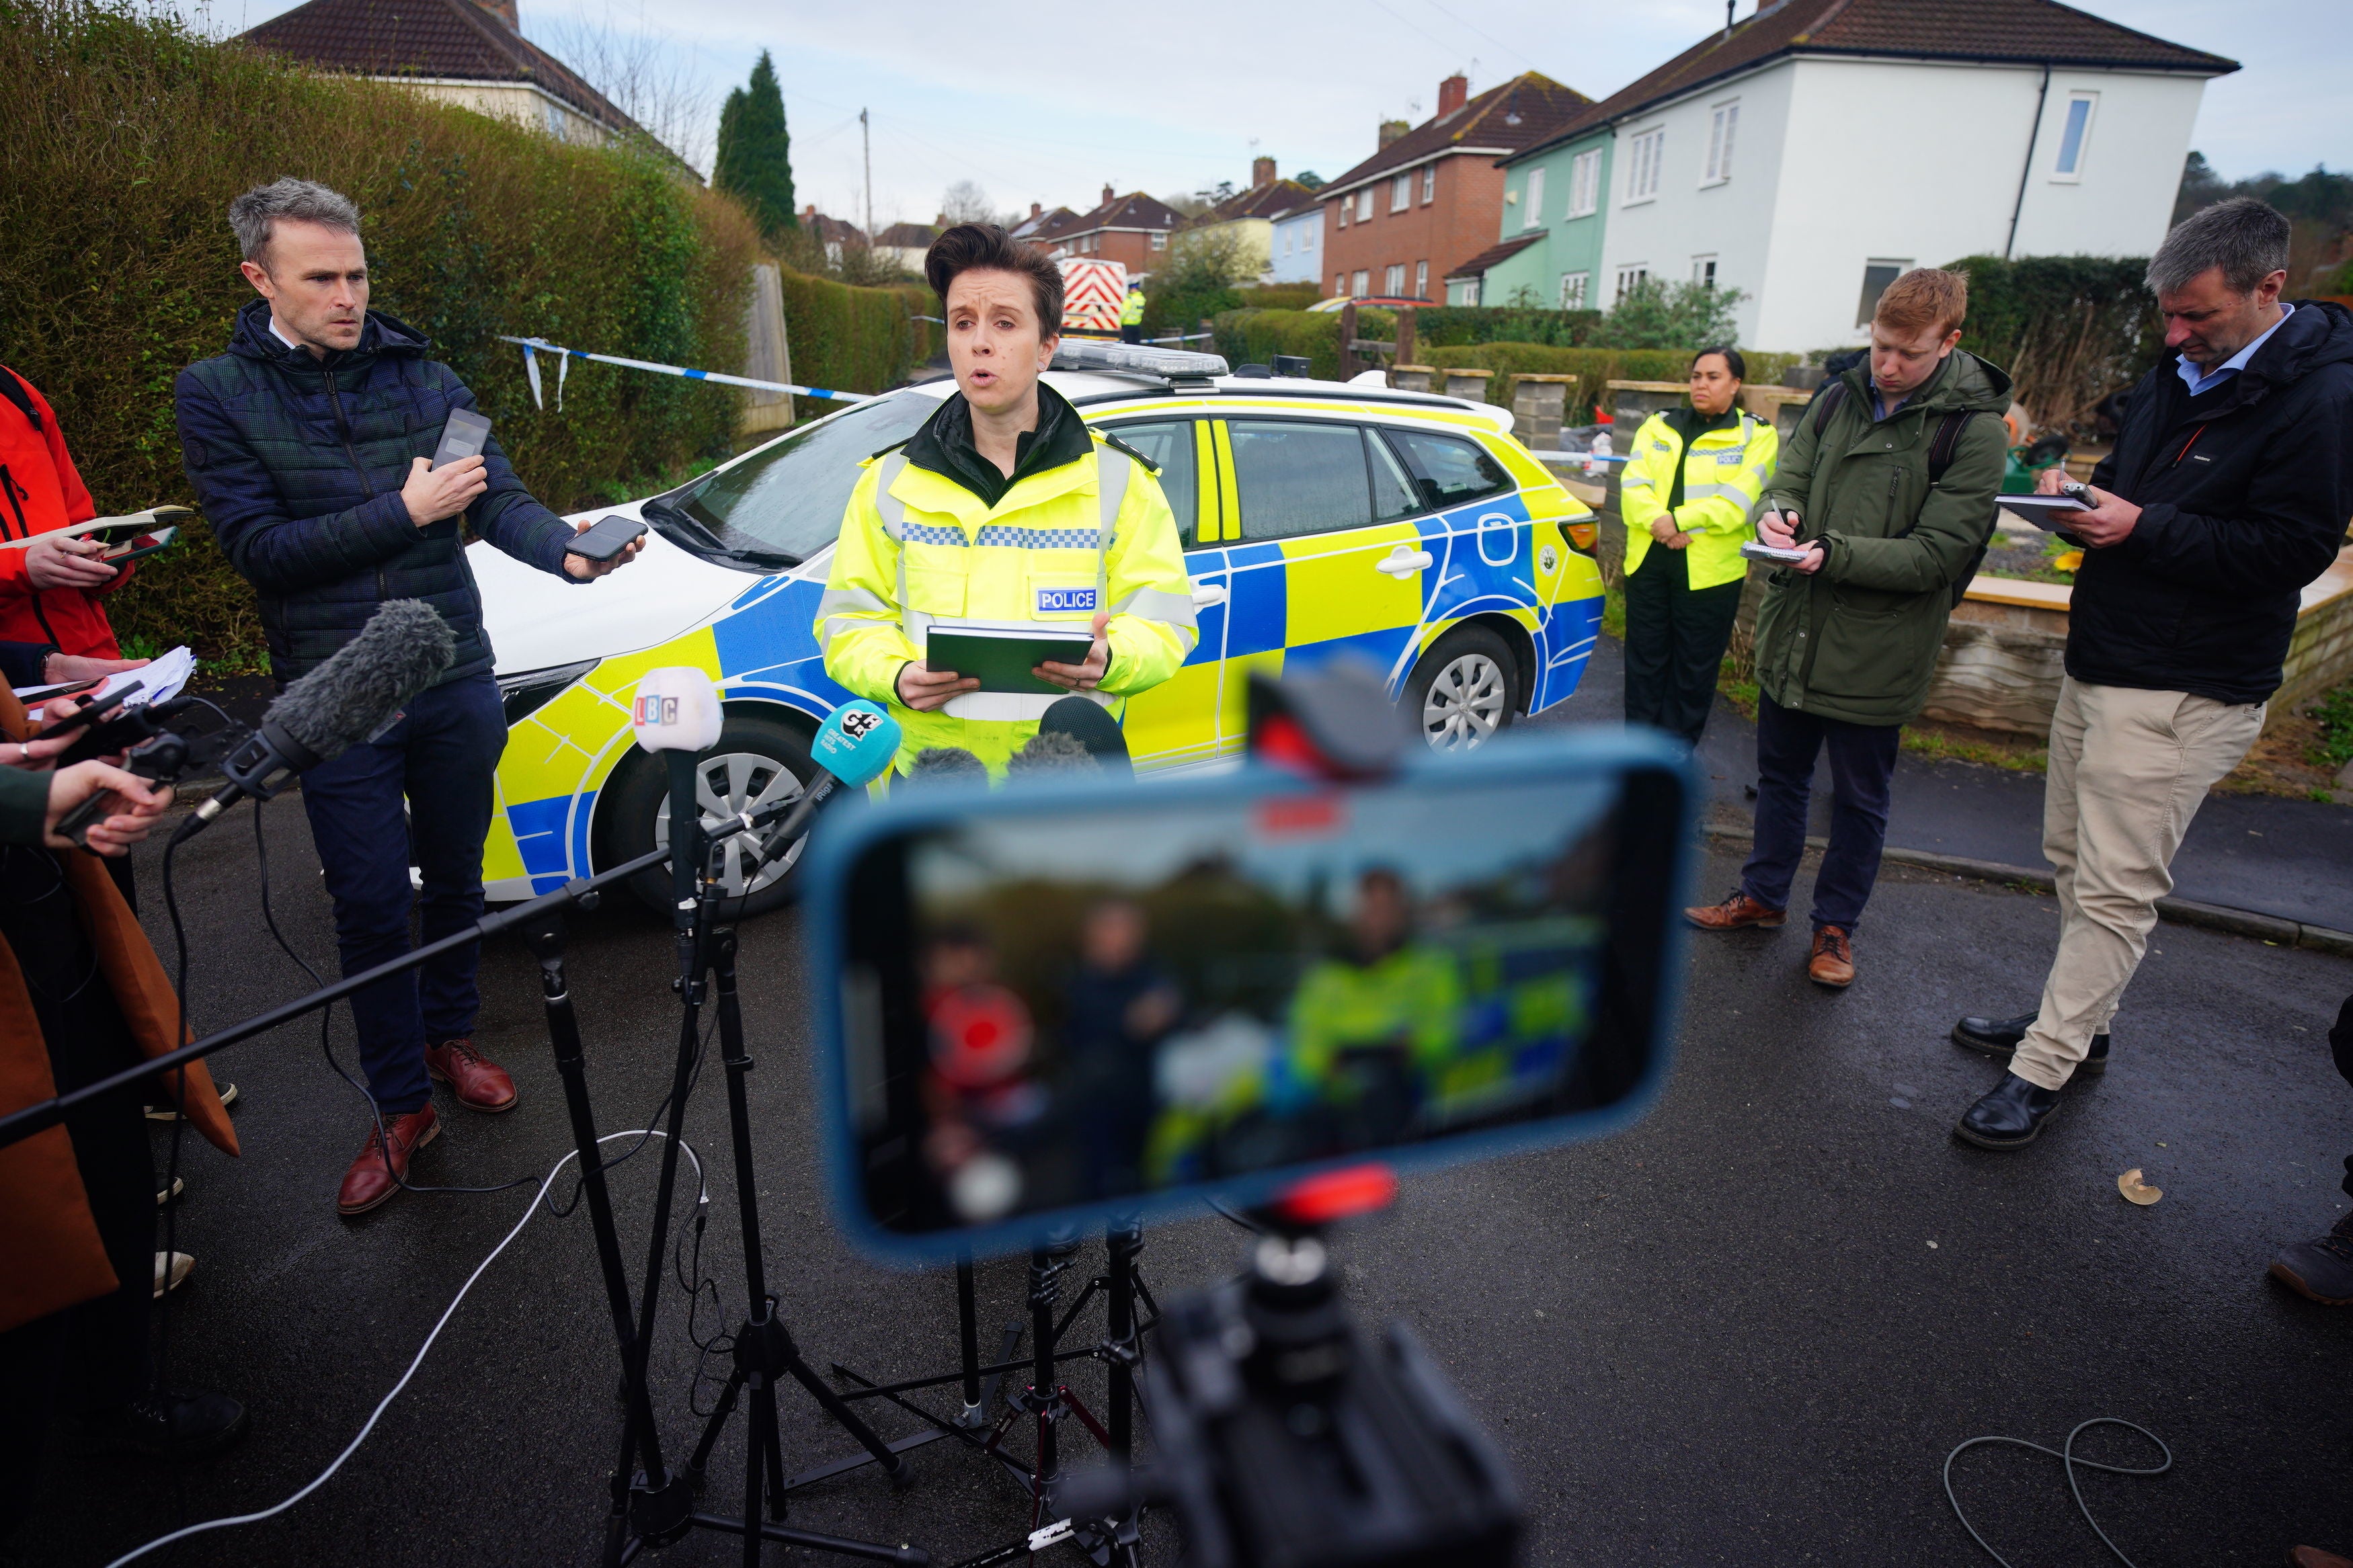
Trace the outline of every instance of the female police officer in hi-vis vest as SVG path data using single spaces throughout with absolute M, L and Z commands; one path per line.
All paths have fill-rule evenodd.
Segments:
M 1620 511 L 1626 523 L 1624 686 L 1626 720 L 1655 726 L 1696 745 L 1713 704 L 1718 671 L 1737 613 L 1747 567 L 1739 547 L 1756 535 L 1750 515 L 1778 458 L 1775 426 L 1735 408 L 1746 367 L 1738 350 L 1723 346 L 1696 354 L 1689 370 L 1689 407 L 1655 414 L 1641 426 L 1631 445 L 1620 488 Z
M 1195 614 L 1176 522 L 1149 466 L 1086 426 L 1068 400 L 1039 380 L 1059 343 L 1063 281 L 1055 262 L 992 225 L 957 225 L 930 247 L 924 273 L 942 301 L 956 390 L 904 446 L 875 455 L 850 498 L 815 627 L 829 677 L 857 694 L 885 704 L 904 729 L 899 773 L 928 748 L 963 748 L 998 775 L 1057 697 L 977 691 L 978 680 L 926 664 L 925 628 L 940 620 L 1092 624 L 1092 648 L 1083 664 L 1041 663 L 1033 673 L 1066 692 L 1091 694 L 1117 716 L 1122 700 L 1165 681 L 1181 666 L 1197 641 Z

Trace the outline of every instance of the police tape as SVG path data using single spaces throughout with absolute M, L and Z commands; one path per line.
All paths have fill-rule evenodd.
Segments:
M 522 346 L 527 377 L 536 406 L 544 407 L 536 353 L 543 351 L 558 356 L 557 411 L 562 412 L 565 374 L 570 361 L 575 359 L 743 388 L 854 403 L 871 401 L 871 395 L 750 378 L 617 356 L 593 353 L 557 345 L 543 338 L 522 338 L 501 334 L 499 340 Z

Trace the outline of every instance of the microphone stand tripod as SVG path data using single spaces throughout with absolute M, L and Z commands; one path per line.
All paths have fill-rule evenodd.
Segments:
M 644 1547 L 669 1544 L 696 1528 L 740 1536 L 744 1568 L 754 1568 L 766 1540 L 875 1561 L 926 1565 L 929 1554 L 911 1546 L 863 1542 L 788 1528 L 776 1405 L 777 1376 L 788 1373 L 896 1483 L 908 1479 L 904 1461 L 807 1365 L 766 1286 L 745 1079 L 754 1065 L 745 1047 L 737 987 L 735 931 L 718 919 L 725 890 L 708 872 L 711 849 L 696 798 L 698 755 L 674 750 L 667 753 L 670 774 L 670 844 L 681 1012 L 667 1131 L 636 1324 L 622 1339 L 635 1381 L 642 1387 L 669 1239 L 680 1134 L 701 1051 L 701 1015 L 707 997 L 715 1008 L 725 1078 L 748 1305 L 746 1319 L 733 1335 L 734 1369 L 686 1468 L 673 1476 L 663 1469 L 651 1430 L 649 1406 L 633 1398 L 626 1410 L 604 1557 L 607 1568 L 621 1568 Z M 739 1517 L 698 1511 L 693 1505 L 718 1436 L 739 1405 L 746 1414 L 744 1506 Z

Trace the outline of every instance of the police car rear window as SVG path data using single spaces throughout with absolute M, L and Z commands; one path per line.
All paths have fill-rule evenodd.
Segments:
M 879 449 L 910 438 L 940 403 L 927 395 L 900 394 L 863 404 L 785 437 L 729 469 L 718 470 L 648 505 L 647 520 L 675 542 L 707 558 L 765 571 L 794 564 L 835 541 L 850 494 L 862 473 L 860 461 Z
M 1512 483 L 1503 468 L 1479 446 L 1467 439 L 1419 430 L 1389 427 L 1382 433 L 1401 448 L 1428 507 L 1434 510 L 1447 508 L 1508 489 Z

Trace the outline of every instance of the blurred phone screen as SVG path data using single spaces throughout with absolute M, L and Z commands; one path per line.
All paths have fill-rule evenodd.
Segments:
M 1681 798 L 1675 775 L 1600 772 L 1451 785 L 1430 777 L 1363 788 L 1159 803 L 1134 791 L 1119 807 L 981 814 L 888 840 L 855 874 L 871 879 L 865 956 L 846 973 L 851 1131 L 869 1218 L 895 1232 L 954 1229 L 1204 1187 L 1273 1170 L 1440 1142 L 1605 1108 L 1630 1091 L 1647 1068 L 1651 1017 L 1615 946 L 1645 943 L 1655 963 L 1671 873 L 1673 810 L 1629 809 L 1630 780 L 1650 780 L 1631 799 Z

